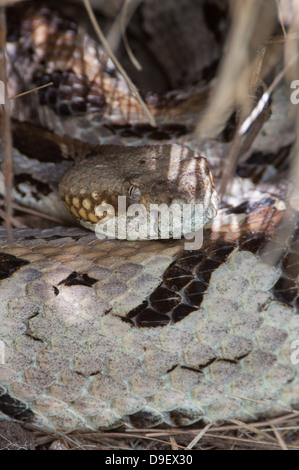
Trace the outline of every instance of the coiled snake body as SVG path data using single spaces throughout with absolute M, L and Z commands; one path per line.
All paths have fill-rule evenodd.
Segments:
M 232 190 L 230 211 L 226 211 L 221 227 L 213 225 L 205 230 L 202 249 L 183 251 L 183 241 L 154 241 L 98 240 L 93 233 L 74 227 L 15 230 L 13 242 L 8 241 L 4 228 L 0 230 L 1 347 L 0 384 L 0 411 L 19 419 L 29 419 L 39 426 L 63 430 L 116 428 L 122 425 L 147 427 L 165 423 L 176 426 L 184 426 L 200 421 L 207 422 L 237 418 L 245 421 L 284 414 L 299 405 L 299 368 L 292 356 L 294 342 L 299 338 L 298 303 L 298 225 L 290 238 L 284 238 L 282 220 L 286 213 L 286 205 L 272 187 L 258 189 L 235 178 L 234 184 L 239 192 L 242 186 L 248 199 L 245 215 L 240 217 L 242 200 L 236 198 Z M 71 151 L 67 139 L 60 146 L 54 141 L 57 175 L 46 157 L 35 167 L 22 147 L 21 131 L 17 127 L 16 178 L 19 182 L 18 198 L 22 201 L 25 194 L 33 199 L 39 177 L 41 182 L 46 175 L 51 188 L 57 188 L 57 181 L 73 163 L 60 156 Z M 67 93 L 69 76 L 60 71 L 55 78 L 64 82 L 56 98 L 42 95 L 47 107 L 37 111 L 57 130 L 52 112 L 66 111 L 63 95 Z M 46 45 L 41 35 L 48 20 L 45 11 L 31 23 L 26 17 L 22 27 L 29 32 L 22 43 L 25 48 L 33 24 L 38 45 L 35 59 Z M 82 126 L 76 127 L 86 140 L 94 136 L 85 118 L 79 117 Z M 106 92 L 96 100 L 88 93 L 87 105 L 96 108 L 107 102 Z M 44 188 L 46 204 L 55 213 L 54 196 Z M 24 181 L 25 162 L 31 170 L 31 186 Z M 238 226 L 225 222 L 229 212 L 238 219 Z M 73 120 L 65 120 L 64 126 L 71 134 L 74 128 Z M 121 120 L 121 109 L 115 105 L 113 119 Z M 112 132 L 109 126 L 103 126 L 101 138 Z M 130 138 L 134 140 L 139 130 L 129 128 Z M 296 215 L 290 214 L 287 220 L 296 227 Z M 72 105 L 82 106 L 81 100 L 75 96 Z M 205 147 L 205 154 L 214 153 L 210 144 Z M 211 192 L 210 181 L 199 180 Z M 29 119 L 26 104 L 22 110 L 24 118 Z M 53 70 L 47 70 L 47 80 L 54 76 Z M 73 36 L 66 27 L 64 39 Z M 116 72 L 109 70 L 109 75 L 114 81 Z M 182 142 L 186 143 L 190 136 L 182 136 Z M 18 69 L 18 59 L 11 66 Z M 77 201 L 73 197 L 75 215 Z M 178 125 L 176 131 L 185 134 Z M 278 261 L 273 265 L 273 253 Z M 30 106 L 29 114 L 37 109 Z M 79 159 L 77 147 L 74 156 Z M 121 80 L 118 91 L 124 86 Z

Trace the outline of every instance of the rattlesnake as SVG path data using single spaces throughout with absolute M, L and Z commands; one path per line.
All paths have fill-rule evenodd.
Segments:
M 235 178 L 218 226 L 214 224 L 204 230 L 203 245 L 199 250 L 183 250 L 183 240 L 155 241 L 99 240 L 90 232 L 74 227 L 14 230 L 14 241 L 8 241 L 4 228 L 0 230 L 0 255 L 1 323 L 0 410 L 17 419 L 31 420 L 35 425 L 63 430 L 116 428 L 122 425 L 144 427 L 165 423 L 178 426 L 237 418 L 245 421 L 284 414 L 299 405 L 299 368 L 292 358 L 293 342 L 298 340 L 298 224 L 296 214 L 288 211 L 283 188 L 271 184 L 267 174 L 257 176 L 259 185 L 240 177 Z M 35 126 L 15 124 L 16 147 L 14 154 L 16 164 L 17 198 L 22 202 L 25 194 L 31 204 L 37 194 L 36 207 L 57 213 L 59 204 L 50 190 L 41 184 L 46 176 L 51 189 L 55 189 L 60 178 L 72 164 L 64 155 L 81 159 L 81 142 L 53 135 Z M 46 107 L 26 106 L 16 111 L 21 118 L 49 125 L 57 132 L 62 121 L 54 117 L 57 112 L 68 114 L 69 74 L 53 73 L 53 63 L 47 63 L 46 80 L 56 79 L 56 99 L 48 90 L 41 98 Z M 160 110 L 165 122 L 165 109 L 176 102 L 179 111 L 159 130 L 133 125 L 125 128 L 130 143 L 137 141 L 146 129 L 146 142 L 154 137 L 165 138 L 166 130 L 182 134 L 181 142 L 198 151 L 188 132 L 191 114 L 182 126 L 178 124 L 184 112 L 184 104 L 191 96 L 196 103 L 194 113 L 199 110 L 195 92 L 183 100 L 182 95 L 169 95 L 159 107 L 152 97 L 152 109 Z M 32 22 L 29 15 L 23 21 L 23 53 L 34 30 L 38 42 L 36 55 L 32 54 L 27 75 L 34 75 L 44 48 L 53 47 L 51 34 L 46 47 L 42 34 L 51 23 L 72 43 L 75 27 L 63 29 L 63 20 L 44 9 L 38 12 Z M 122 109 L 117 99 L 106 128 L 94 119 L 91 125 L 101 129 L 101 138 L 120 140 L 114 124 L 124 133 Z M 81 116 L 64 120 L 64 130 L 86 140 L 95 138 L 88 121 Z M 216 183 L 219 161 L 215 156 L 225 148 L 215 141 L 206 143 L 201 149 L 215 168 Z M 31 140 L 35 136 L 55 153 L 56 163 L 47 162 L 47 152 L 36 162 L 37 150 L 34 145 L 30 160 Z M 93 94 L 87 93 L 87 105 L 91 111 L 107 102 L 107 90 L 102 96 L 95 86 Z M 279 91 L 273 103 L 274 116 L 263 132 L 268 145 L 276 125 L 275 117 L 283 91 Z M 128 96 L 124 83 L 110 64 L 106 71 L 118 91 Z M 133 121 L 140 118 L 140 111 L 134 98 L 127 98 L 127 113 Z M 286 237 L 284 219 L 287 214 L 288 225 L 295 227 L 290 237 Z M 93 56 L 92 41 L 86 36 L 88 56 Z M 21 59 L 17 58 L 10 68 L 18 72 Z M 42 201 L 37 191 L 38 185 L 45 193 Z M 31 177 L 25 181 L 24 169 L 31 171 Z M 264 159 L 256 150 L 251 159 Z M 89 144 L 82 144 L 83 152 L 92 150 Z M 83 106 L 76 95 L 72 105 Z M 249 171 L 245 163 L 238 173 Z M 262 135 L 256 149 L 264 146 Z M 273 265 L 273 256 L 277 254 L 277 264 Z M 246 195 L 246 204 L 240 195 Z

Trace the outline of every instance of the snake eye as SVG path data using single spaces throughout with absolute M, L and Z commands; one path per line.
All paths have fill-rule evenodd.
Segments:
M 129 193 L 129 195 L 131 198 L 134 193 L 136 187 L 132 185 L 129 187 L 129 192 L 128 190 Z
M 129 185 L 127 192 L 128 191 L 129 198 L 131 203 L 139 203 L 141 199 L 142 194 L 140 189 L 137 186 L 133 185 Z

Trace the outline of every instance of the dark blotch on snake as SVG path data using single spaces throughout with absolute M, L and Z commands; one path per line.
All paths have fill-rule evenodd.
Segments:
M 143 312 L 139 313 L 136 319 L 137 325 L 140 327 L 158 327 L 167 325 L 170 321 L 170 318 L 166 315 L 159 313 L 154 310 L 150 308 L 146 308 Z
M 283 258 L 282 263 L 283 270 L 287 277 L 289 277 L 295 280 L 299 278 L 299 253 L 290 252 L 288 255 Z
M 28 174 L 17 174 L 19 175 L 15 175 L 15 187 L 18 188 L 18 192 L 25 195 L 20 187 L 21 184 L 27 184 L 31 186 L 32 188 L 32 192 L 37 200 L 41 200 L 43 196 L 47 196 L 52 190 L 48 185 L 34 178 Z
M 291 305 L 292 305 L 298 294 L 298 287 L 297 282 L 291 279 L 285 277 L 281 277 L 277 282 L 273 288 L 273 292 L 276 298 L 280 301 L 286 304 Z
M 4 253 L 0 253 L 0 280 L 2 280 L 10 277 L 12 274 L 23 266 L 29 264 L 29 261 L 21 259 L 9 254 Z
M 89 287 L 92 287 L 97 281 L 96 279 L 92 278 L 91 278 L 86 274 L 81 274 L 75 271 L 75 272 L 71 273 L 67 278 L 61 281 L 58 285 L 64 285 L 68 287 L 77 285 L 81 285 Z
M 24 403 L 14 398 L 13 398 L 7 394 L 3 394 L 5 395 L 0 396 L 0 411 L 8 416 L 22 420 L 28 420 L 33 417 L 33 412 L 29 409 L 27 407 Z
M 266 238 L 268 238 L 263 234 L 253 234 L 255 235 L 250 237 L 250 234 L 248 234 L 248 238 L 244 236 L 245 240 L 246 241 L 241 241 L 239 249 L 243 251 L 250 251 L 250 252 L 255 254 L 262 249 L 265 244 L 267 240 Z
M 22 123 L 22 126 L 14 126 L 13 131 L 13 146 L 18 149 L 20 153 L 24 154 L 28 158 L 42 162 L 59 163 L 67 159 L 62 154 L 60 147 L 54 141 L 47 138 L 44 133 L 37 133 L 38 128 L 26 123 Z
M 174 324 L 175 323 L 181 320 L 187 316 L 192 312 L 198 309 L 196 308 L 198 307 L 191 306 L 183 303 L 174 308 L 172 316 Z
M 134 427 L 138 428 L 149 427 L 153 427 L 163 422 L 163 416 L 160 414 L 152 412 L 141 411 L 134 414 L 129 417 L 130 421 L 130 424 Z
M 198 427 L 200 427 L 200 418 L 203 417 L 203 412 L 199 411 L 199 409 L 197 413 L 195 410 L 190 410 L 183 408 L 178 408 L 178 409 L 171 411 L 170 410 L 169 416 L 171 421 L 173 425 L 178 426 L 187 426 L 195 422 L 196 422 Z
M 157 312 L 165 314 L 172 311 L 175 306 L 180 303 L 181 298 L 180 295 L 176 294 L 165 287 L 161 286 L 160 285 L 150 297 L 150 301 L 152 306 Z
M 163 276 L 164 283 L 167 288 L 174 291 L 178 291 L 182 289 L 184 287 L 193 279 L 193 275 L 185 269 L 178 266 L 174 263 L 173 262 L 165 272 Z
M 210 258 L 206 258 L 206 259 L 202 261 L 198 267 L 196 269 L 196 273 L 200 281 L 201 281 L 205 284 L 208 285 L 209 282 L 212 274 L 221 264 L 224 264 L 220 261 L 214 260 Z

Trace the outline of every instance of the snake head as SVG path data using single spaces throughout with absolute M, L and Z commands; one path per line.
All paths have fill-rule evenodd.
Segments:
M 183 223 L 185 206 L 191 207 L 190 233 L 200 229 L 217 214 L 218 199 L 207 161 L 203 156 L 186 147 L 176 144 L 133 147 L 109 146 L 100 146 L 98 154 L 92 155 L 76 164 L 65 174 L 60 183 L 59 188 L 60 195 L 67 209 L 86 227 L 93 230 L 106 216 L 118 218 L 120 214 L 119 197 L 126 199 L 121 209 L 132 209 L 132 214 L 139 209 L 136 205 L 142 206 L 143 222 L 150 225 L 154 219 L 154 225 L 158 238 L 174 238 L 177 229 L 170 227 L 168 237 L 161 236 L 162 230 L 161 211 L 172 211 L 171 216 L 177 227 Z M 201 207 L 201 213 L 195 211 L 196 206 Z M 179 215 L 173 215 L 174 210 L 180 211 Z

